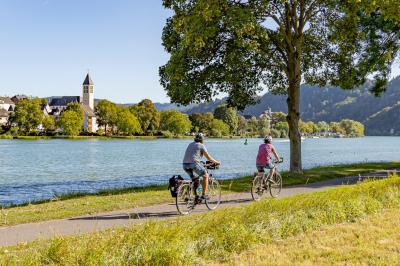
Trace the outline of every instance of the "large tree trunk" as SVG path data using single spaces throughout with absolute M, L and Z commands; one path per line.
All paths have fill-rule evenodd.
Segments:
M 288 69 L 288 79 L 289 83 L 287 103 L 288 107 L 288 113 L 287 120 L 289 127 L 290 151 L 290 173 L 302 173 L 301 146 L 301 136 L 299 128 L 300 112 L 300 89 L 301 77 L 300 60 L 300 56 L 299 51 L 292 53 L 289 60 L 290 61 Z
M 300 110 L 300 82 L 296 82 L 289 85 L 288 97 L 287 102 L 288 108 L 288 112 L 287 121 L 289 125 L 290 150 L 290 172 L 295 173 L 302 173 L 301 147 L 301 135 L 299 130 Z

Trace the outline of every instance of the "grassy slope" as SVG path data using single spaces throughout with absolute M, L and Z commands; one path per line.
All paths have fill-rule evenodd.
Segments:
M 59 199 L 48 202 L 42 202 L 39 204 L 31 204 L 24 206 L 0 209 L 0 227 L 2 226 L 64 218 L 93 213 L 139 207 L 169 202 L 173 201 L 165 186 L 155 186 L 138 189 L 133 188 L 129 189 L 111 190 L 101 192 L 95 195 L 68 195 L 59 197 Z M 393 162 L 389 163 L 371 163 L 321 167 L 305 170 L 304 175 L 293 176 L 283 172 L 284 185 L 304 184 L 308 179 L 308 182 L 314 182 L 341 177 L 385 169 L 389 169 L 400 168 L 400 162 Z M 225 192 L 239 192 L 248 191 L 250 185 L 251 177 L 245 177 L 237 179 L 224 181 L 222 187 Z
M 255 247 L 248 251 L 234 256 L 227 262 L 223 265 L 317 265 L 398 265 L 400 258 L 400 214 L 400 208 L 396 208 L 377 213 L 356 223 L 346 223 L 335 225 L 327 226 L 321 229 L 302 234 L 289 238 L 284 241 L 276 241 Z
M 39 241 L 19 246 L 0 249 L 0 263 L 7 265 L 19 264 L 24 265 L 53 264 L 80 265 L 183 265 L 204 264 L 211 261 L 228 262 L 233 255 L 253 249 L 259 245 L 273 243 L 279 240 L 290 239 L 290 237 L 322 228 L 327 225 L 349 222 L 358 222 L 367 215 L 376 213 L 386 209 L 400 209 L 400 177 L 393 177 L 388 179 L 332 189 L 324 191 L 293 196 L 281 199 L 266 200 L 239 207 L 219 210 L 212 212 L 164 221 L 154 221 L 122 229 L 116 229 L 73 237 L 57 238 L 50 241 Z M 369 254 L 362 254 L 367 258 Z

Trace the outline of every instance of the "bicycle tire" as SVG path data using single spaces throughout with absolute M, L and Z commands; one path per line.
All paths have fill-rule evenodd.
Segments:
M 282 189 L 282 178 L 279 172 L 275 171 L 274 175 L 268 180 L 268 185 L 271 197 L 275 198 L 278 197 Z
M 264 193 L 266 189 L 264 185 L 263 178 L 263 176 L 262 175 L 258 175 L 253 178 L 251 190 L 251 195 L 253 200 L 258 201 L 265 195 Z
M 209 199 L 205 200 L 205 203 L 208 209 L 210 210 L 214 210 L 220 205 L 221 199 L 221 189 L 220 184 L 217 180 L 213 178 L 209 178 L 208 185 L 208 193 Z
M 179 188 L 176 199 L 176 205 L 178 212 L 182 215 L 186 215 L 191 213 L 192 212 L 195 205 L 195 201 L 194 203 L 195 198 L 192 192 L 192 187 L 188 184 L 184 184 L 179 187 Z

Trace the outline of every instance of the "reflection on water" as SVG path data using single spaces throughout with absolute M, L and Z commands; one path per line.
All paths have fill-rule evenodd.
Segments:
M 107 140 L 91 139 L 87 140 L 0 140 L 0 205 L 12 204 L 41 199 L 51 198 L 56 195 L 73 192 L 94 192 L 100 189 L 133 186 L 139 186 L 166 182 L 171 175 L 182 172 L 180 163 L 187 144 L 192 140 L 129 140 L 117 139 Z M 303 151 L 303 164 L 305 168 L 321 165 L 368 161 L 399 160 L 400 137 L 366 137 L 357 139 L 307 139 L 302 143 Z M 206 141 L 206 145 L 210 153 L 216 158 L 222 161 L 222 167 L 217 173 L 218 178 L 229 178 L 251 173 L 254 169 L 257 148 L 262 139 L 248 139 L 248 145 L 244 145 L 244 139 L 211 139 Z M 282 139 L 273 141 L 278 151 L 286 160 L 280 167 L 283 171 L 288 165 L 289 144 L 288 140 Z

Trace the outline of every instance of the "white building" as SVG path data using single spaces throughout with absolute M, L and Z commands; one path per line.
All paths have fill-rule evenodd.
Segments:
M 15 110 L 15 103 L 8 97 L 0 97 L 0 125 L 4 125 L 7 124 L 9 116 L 9 114 Z

